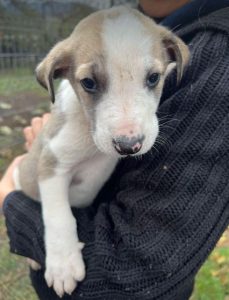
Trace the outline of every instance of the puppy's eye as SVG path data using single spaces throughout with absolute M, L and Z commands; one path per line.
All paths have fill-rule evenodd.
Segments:
M 154 73 L 150 74 L 147 78 L 146 83 L 149 88 L 153 88 L 159 83 L 160 79 L 160 74 L 158 73 Z
M 90 93 L 95 93 L 97 89 L 97 85 L 95 81 L 96 80 L 94 80 L 90 78 L 85 78 L 80 81 L 80 82 L 85 91 L 89 92 Z

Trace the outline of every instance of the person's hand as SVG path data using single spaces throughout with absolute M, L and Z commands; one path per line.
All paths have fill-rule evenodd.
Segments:
M 13 180 L 13 172 L 16 166 L 18 166 L 21 161 L 24 157 L 26 155 L 22 155 L 17 157 L 16 157 L 10 165 L 3 176 L 0 182 L 0 208 L 2 207 L 3 203 L 4 200 L 7 195 L 15 189 L 14 183 Z
M 40 132 L 43 127 L 47 122 L 50 117 L 50 113 L 46 113 L 41 117 L 35 117 L 31 120 L 31 124 L 32 125 L 25 127 L 23 131 L 26 142 L 25 143 L 25 147 L 27 151 L 29 151 L 32 145 L 34 140 L 36 137 Z
M 11 192 L 15 190 L 15 188 L 13 180 L 13 174 L 15 167 L 17 167 L 20 163 L 22 159 L 27 155 L 25 154 L 15 158 L 6 171 L 3 176 L 0 182 L 0 208 L 2 207 L 5 197 Z M 24 128 L 25 146 L 28 152 L 32 145 L 34 140 L 48 120 L 50 116 L 49 112 L 48 114 L 45 114 L 41 117 L 36 117 L 31 120 L 31 125 L 27 127 Z

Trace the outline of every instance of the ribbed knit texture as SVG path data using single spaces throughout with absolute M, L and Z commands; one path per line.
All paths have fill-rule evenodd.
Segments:
M 87 277 L 77 288 L 71 297 L 66 295 L 63 299 L 126 300 L 131 299 L 152 300 L 187 300 L 191 292 L 194 276 L 213 248 L 229 222 L 229 13 L 229 9 L 223 9 L 181 29 L 178 33 L 190 46 L 192 53 L 190 64 L 179 87 L 175 83 L 176 74 L 172 74 L 166 83 L 158 114 L 161 121 L 161 136 L 152 151 L 140 159 L 126 159 L 120 163 L 112 177 L 98 196 L 95 205 L 85 209 L 72 210 L 78 221 L 78 231 L 81 240 L 86 243 L 83 253 L 87 268 Z M 19 192 L 13 192 L 6 198 L 4 210 L 12 252 L 35 259 L 44 266 L 43 226 L 39 204 L 32 201 Z M 59 299 L 54 292 L 46 287 L 42 272 L 32 272 L 32 280 L 41 300 Z

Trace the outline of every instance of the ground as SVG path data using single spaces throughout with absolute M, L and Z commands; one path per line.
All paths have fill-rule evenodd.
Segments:
M 23 143 L 22 128 L 28 123 L 32 116 L 39 115 L 48 110 L 49 106 L 48 95 L 39 87 L 30 71 L 26 70 L 22 70 L 20 74 L 18 72 L 0 75 L 0 175 L 14 156 L 23 152 Z M 196 281 L 196 288 L 191 300 L 229 300 L 229 230 L 227 230 L 220 240 L 217 246 L 198 274 Z M 28 273 L 28 267 L 24 258 L 10 254 L 3 216 L 0 213 L 0 300 L 38 300 L 30 284 Z

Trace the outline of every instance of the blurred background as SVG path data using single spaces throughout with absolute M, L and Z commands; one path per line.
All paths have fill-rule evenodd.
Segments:
M 79 21 L 93 11 L 121 4 L 137 5 L 137 0 L 97 0 L 93 1 L 61 0 L 0 0 L 0 177 L 13 157 L 24 152 L 22 130 L 29 122 L 32 117 L 41 115 L 49 110 L 49 97 L 46 91 L 41 88 L 34 77 L 34 70 L 36 65 L 56 42 L 68 36 Z M 216 248 L 198 274 L 195 291 L 191 300 L 229 300 L 229 235 L 228 230 L 221 238 Z M 10 254 L 3 216 L 0 211 L 0 300 L 33 300 L 37 298 L 30 284 L 27 265 L 24 259 Z

